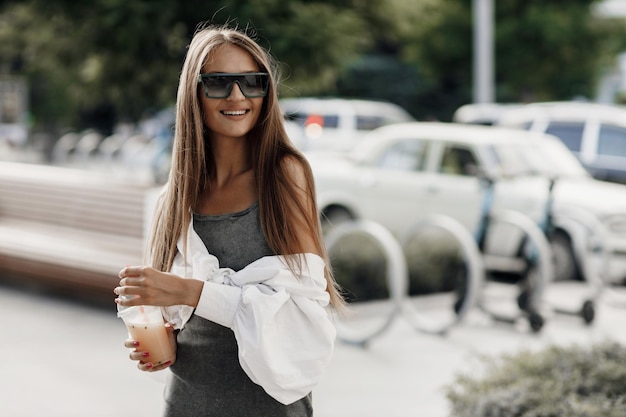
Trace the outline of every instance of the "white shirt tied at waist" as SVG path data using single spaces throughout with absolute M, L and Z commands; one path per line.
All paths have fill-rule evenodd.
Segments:
M 187 242 L 188 256 L 184 258 L 182 236 L 177 243 L 178 251 L 171 270 L 176 275 L 205 281 L 197 307 L 178 305 L 163 308 L 164 317 L 178 329 L 182 329 L 193 313 L 199 316 L 232 329 L 238 344 L 239 361 L 243 369 L 253 382 L 261 386 L 272 397 L 284 404 L 289 404 L 307 395 L 319 381 L 331 358 L 336 334 L 327 309 L 329 301 L 324 273 L 324 261 L 317 255 L 309 253 L 295 255 L 301 257 L 303 268 L 294 275 L 288 268 L 283 256 L 267 256 L 253 262 L 240 271 L 219 267 L 218 259 L 209 253 L 202 241 L 190 225 Z

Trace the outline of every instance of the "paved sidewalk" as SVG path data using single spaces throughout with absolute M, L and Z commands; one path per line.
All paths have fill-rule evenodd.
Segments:
M 479 312 L 472 313 L 467 319 L 444 336 L 427 335 L 414 330 L 405 319 L 399 316 L 388 332 L 375 339 L 365 349 L 338 343 L 332 364 L 314 395 L 317 417 L 448 417 L 448 405 L 443 387 L 452 383 L 459 373 L 479 373 L 482 363 L 480 357 L 515 353 L 525 349 L 536 350 L 552 345 L 569 345 L 573 344 L 590 345 L 595 342 L 614 340 L 626 343 L 626 306 L 619 307 L 600 300 L 597 304 L 596 320 L 588 327 L 580 317 L 557 315 L 550 317 L 540 333 L 532 333 L 523 319 L 516 326 L 493 322 L 489 316 Z M 564 303 L 570 301 L 566 293 L 559 296 Z
M 136 370 L 127 358 L 128 352 L 121 344 L 127 333 L 120 319 L 115 318 L 115 306 L 94 307 L 35 292 L 0 285 L 0 312 L 6 326 L 0 340 L 0 356 L 3 360 L 0 382 L 0 417 L 144 417 L 159 416 L 162 409 L 162 383 Z M 533 334 L 522 321 L 518 327 L 494 323 L 482 313 L 476 312 L 445 336 L 426 335 L 411 328 L 400 315 L 388 331 L 372 341 L 366 349 L 338 343 L 331 365 L 314 393 L 315 417 L 448 417 L 444 388 L 461 372 L 478 372 L 481 366 L 480 356 L 516 352 L 522 349 L 539 349 L 552 344 L 589 344 L 611 339 L 626 343 L 626 307 L 617 308 L 601 301 L 598 305 L 597 320 L 590 326 L 585 326 L 578 317 L 553 316 L 539 334 Z

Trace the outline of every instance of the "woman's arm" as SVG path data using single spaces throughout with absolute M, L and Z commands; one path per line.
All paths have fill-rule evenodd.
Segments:
M 162 272 L 147 266 L 129 266 L 122 269 L 119 274 L 121 284 L 113 291 L 119 296 L 137 296 L 127 298 L 119 297 L 115 299 L 116 303 L 122 306 L 145 305 L 165 306 L 180 305 L 197 306 L 203 287 L 203 281 L 191 279 L 186 279 L 171 273 Z
M 287 175 L 291 178 L 295 187 L 295 199 L 304 210 L 293 210 L 290 215 L 296 229 L 303 232 L 297 234 L 297 246 L 301 248 L 300 252 L 307 253 L 313 253 L 321 257 L 322 254 L 313 235 L 318 226 L 312 223 L 313 219 L 307 218 L 308 211 L 307 209 L 314 206 L 312 199 L 312 191 L 305 172 L 304 162 L 298 160 L 294 157 L 286 157 L 283 161 Z

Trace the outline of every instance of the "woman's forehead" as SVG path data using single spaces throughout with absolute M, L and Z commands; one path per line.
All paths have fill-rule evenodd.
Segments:
M 252 72 L 259 71 L 259 67 L 251 54 L 240 46 L 229 44 L 224 44 L 212 51 L 207 57 L 203 66 L 203 72 L 216 72 L 233 73 Z

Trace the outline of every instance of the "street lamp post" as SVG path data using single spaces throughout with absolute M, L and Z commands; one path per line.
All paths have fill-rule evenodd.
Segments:
M 474 48 L 473 53 L 473 99 L 474 103 L 492 103 L 494 100 L 494 50 L 493 27 L 494 16 L 493 9 L 493 0 L 473 0 L 473 26 L 474 30 L 473 41 Z

